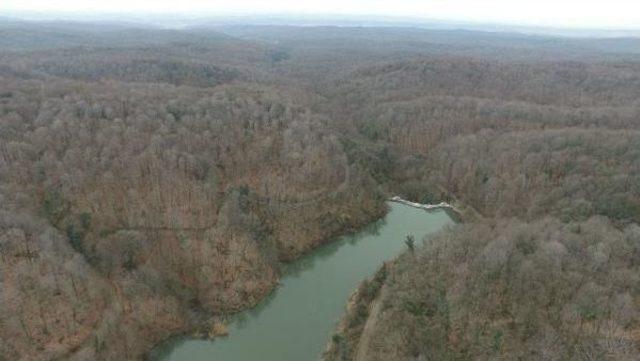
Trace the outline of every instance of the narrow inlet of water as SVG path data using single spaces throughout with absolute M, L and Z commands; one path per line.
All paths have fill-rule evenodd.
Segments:
M 255 308 L 231 317 L 228 337 L 209 340 L 183 338 L 174 340 L 159 348 L 152 359 L 160 361 L 317 361 L 344 311 L 349 296 L 365 278 L 371 277 L 384 261 L 391 260 L 407 248 L 404 241 L 407 235 L 413 235 L 419 240 L 453 222 L 444 210 L 427 211 L 396 203 L 389 203 L 390 211 L 385 218 L 370 225 L 355 235 L 342 237 L 336 241 L 321 247 L 298 260 L 286 266 L 280 285 L 271 295 Z

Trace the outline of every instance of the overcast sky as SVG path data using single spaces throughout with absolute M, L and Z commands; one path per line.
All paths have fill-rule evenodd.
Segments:
M 419 0 L 244 0 L 70 0 L 0 0 L 0 12 L 18 10 L 53 12 L 81 11 L 102 12 L 172 12 L 206 14 L 266 14 L 281 13 L 302 14 L 383 15 L 420 17 L 432 19 L 506 23 L 511 24 L 576 27 L 640 28 L 640 0 Z

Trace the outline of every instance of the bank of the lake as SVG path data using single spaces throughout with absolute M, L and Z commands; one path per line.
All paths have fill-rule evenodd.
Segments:
M 390 210 L 386 217 L 372 224 L 354 235 L 343 237 L 336 241 L 321 247 L 298 260 L 286 266 L 280 285 L 270 296 L 255 308 L 232 317 L 229 321 L 229 337 L 210 340 L 182 338 L 171 341 L 155 352 L 152 359 L 164 361 L 194 361 L 205 360 L 228 361 L 262 360 L 267 361 L 313 361 L 318 359 L 343 312 L 349 296 L 363 280 L 373 275 L 385 260 L 392 259 L 406 248 L 404 240 L 407 235 L 412 235 L 419 239 L 453 222 L 444 210 L 427 211 L 397 203 L 389 203 Z

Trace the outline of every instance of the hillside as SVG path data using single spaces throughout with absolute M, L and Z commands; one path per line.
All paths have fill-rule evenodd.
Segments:
M 562 223 L 549 218 L 529 223 L 506 219 L 494 223 L 461 225 L 450 231 L 429 239 L 420 249 L 403 256 L 390 265 L 383 285 L 384 289 L 375 300 L 369 320 L 355 312 L 348 317 L 350 329 L 356 330 L 355 335 L 347 330 L 343 336 L 334 336 L 334 348 L 325 360 L 475 360 L 513 359 L 526 360 L 635 360 L 640 346 L 638 302 L 640 298 L 636 285 L 640 272 L 638 265 L 640 234 L 637 224 L 619 230 L 605 219 L 596 217 L 583 222 Z M 362 332 L 364 322 L 371 327 Z
M 385 197 L 398 194 L 414 201 L 435 202 L 452 199 L 482 214 L 473 222 L 445 232 L 402 257 L 361 288 L 357 314 L 345 315 L 352 323 L 327 355 L 327 359 L 568 359 L 585 356 L 625 360 L 638 353 L 638 302 L 636 249 L 640 207 L 640 64 L 634 39 L 572 39 L 482 32 L 389 28 L 224 26 L 166 30 L 128 24 L 0 22 L 0 138 L 0 360 L 142 360 L 155 345 L 174 335 L 190 331 L 212 317 L 223 317 L 254 306 L 277 286 L 282 265 L 343 234 L 351 232 L 385 215 Z M 379 310 L 367 321 L 370 305 Z M 359 335 L 367 322 L 366 342 Z

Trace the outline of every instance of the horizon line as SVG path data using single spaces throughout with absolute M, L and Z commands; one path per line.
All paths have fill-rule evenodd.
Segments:
M 83 23 L 94 22 L 118 22 L 117 17 L 121 17 L 120 22 L 142 21 L 140 25 L 158 24 L 158 19 L 140 19 L 148 16 L 173 18 L 174 22 L 217 20 L 237 21 L 242 19 L 263 20 L 289 20 L 293 22 L 298 22 L 306 20 L 325 21 L 325 24 L 316 24 L 311 26 L 341 26 L 330 22 L 337 20 L 345 22 L 379 23 L 359 26 L 370 26 L 381 25 L 386 23 L 392 26 L 427 27 L 427 25 L 485 27 L 507 27 L 512 29 L 531 30 L 543 30 L 577 32 L 636 32 L 640 33 L 640 25 L 635 27 L 627 26 L 595 25 L 566 24 L 562 25 L 554 24 L 543 24 L 509 21 L 445 18 L 393 14 L 389 15 L 372 13 L 290 12 L 281 12 L 209 11 L 181 10 L 172 12 L 162 10 L 154 11 L 132 10 L 128 11 L 110 10 L 58 10 L 54 11 L 7 9 L 0 9 L 0 17 L 9 18 L 14 20 L 40 22 L 47 21 L 59 22 L 66 21 Z M 296 24 L 277 23 L 269 24 L 253 24 L 249 22 L 244 25 L 283 25 L 296 26 Z M 95 17 L 87 20 L 86 16 Z

